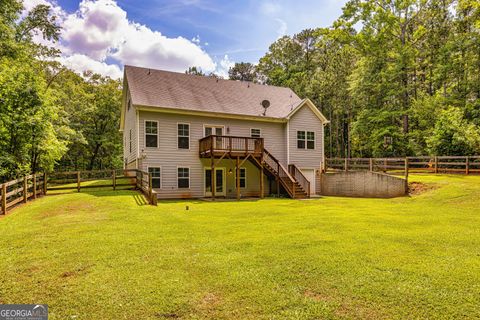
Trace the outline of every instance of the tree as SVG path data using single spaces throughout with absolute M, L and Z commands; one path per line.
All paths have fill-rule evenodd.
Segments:
M 229 69 L 228 73 L 229 75 L 229 79 L 231 80 L 250 81 L 252 82 L 256 81 L 256 70 L 255 66 L 251 63 L 239 62 L 241 63 L 235 63 L 235 65 Z
M 480 127 L 473 124 L 466 120 L 461 109 L 457 107 L 449 107 L 441 112 L 437 120 L 432 134 L 427 140 L 428 147 L 431 154 L 452 155 L 474 155 L 480 153 Z
M 189 67 L 188 70 L 185 71 L 185 74 L 196 75 L 202 76 L 206 76 L 206 74 L 202 71 L 200 67 L 192 66 L 193 67 Z
M 67 142 L 59 137 L 58 133 L 68 128 L 55 125 L 58 118 L 58 113 L 53 103 L 52 98 L 46 90 L 45 78 L 39 77 L 38 66 L 27 61 L 17 61 L 3 57 L 0 61 L 0 148 L 2 152 L 0 159 L 0 177 L 8 178 L 40 170 L 52 170 L 55 163 L 65 152 Z M 11 77 L 13 73 L 17 77 Z

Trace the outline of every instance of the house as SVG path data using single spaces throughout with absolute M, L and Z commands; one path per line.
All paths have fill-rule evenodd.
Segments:
M 300 99 L 291 89 L 287 88 L 184 74 L 131 66 L 125 66 L 120 130 L 123 134 L 125 168 L 135 168 L 149 172 L 152 177 L 152 184 L 159 198 L 248 197 L 282 193 L 294 198 L 304 198 L 316 193 L 318 177 L 324 165 L 324 126 L 329 122 L 309 99 Z

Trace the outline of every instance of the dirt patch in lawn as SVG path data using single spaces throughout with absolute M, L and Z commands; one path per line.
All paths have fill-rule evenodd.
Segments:
M 410 182 L 408 185 L 408 189 L 409 195 L 419 195 L 426 192 L 436 189 L 437 189 L 437 186 L 433 184 L 427 184 L 420 182 Z
M 79 267 L 73 270 L 63 272 L 60 276 L 62 278 L 72 278 L 88 273 L 88 270 L 94 265 L 82 265 L 84 266 L 79 266 Z

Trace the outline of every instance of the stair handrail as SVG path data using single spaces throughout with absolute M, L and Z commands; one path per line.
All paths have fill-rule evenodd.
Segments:
M 280 179 L 282 184 L 285 188 L 290 193 L 292 197 L 295 197 L 295 187 L 294 185 L 296 181 L 295 179 L 288 171 L 280 162 L 280 161 L 267 150 L 264 147 L 264 161 L 269 158 L 270 158 L 274 161 L 277 166 L 277 174 L 280 178 L 280 174 L 281 172 L 283 176 L 289 177 L 288 178 L 292 184 L 292 187 L 288 186 L 282 179 Z
M 289 169 L 291 168 L 293 172 L 292 173 L 297 182 L 299 183 L 306 192 L 308 197 L 310 196 L 310 182 L 304 175 L 298 167 L 294 164 L 289 164 Z

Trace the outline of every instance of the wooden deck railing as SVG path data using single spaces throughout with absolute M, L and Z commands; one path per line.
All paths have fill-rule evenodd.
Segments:
M 199 144 L 199 150 L 200 156 L 209 156 L 216 152 L 220 152 L 222 153 L 226 152 L 238 154 L 252 154 L 261 155 L 263 151 L 264 145 L 263 138 L 240 137 L 238 136 L 225 136 L 211 135 L 200 139 Z
M 345 171 L 366 170 L 378 172 L 383 172 L 396 173 L 408 175 L 408 172 L 413 173 L 439 173 L 476 174 L 480 174 L 480 156 L 423 156 L 419 157 L 391 158 L 327 158 L 326 165 L 327 170 L 340 170 Z
M 298 168 L 295 164 L 291 164 L 288 166 L 289 172 L 296 180 L 305 191 L 306 192 L 308 197 L 310 197 L 310 183 L 309 181 Z
M 65 190 L 75 190 L 79 193 L 82 189 L 91 188 L 103 188 L 107 187 L 115 190 L 119 187 L 123 187 L 128 186 L 135 187 L 145 195 L 150 204 L 157 205 L 157 199 L 156 192 L 153 190 L 151 178 L 148 172 L 132 169 L 121 169 L 119 170 L 79 171 L 58 172 L 37 174 L 33 174 L 14 180 L 0 184 L 0 214 L 5 214 L 14 206 L 20 203 L 36 199 L 38 196 L 53 192 Z

